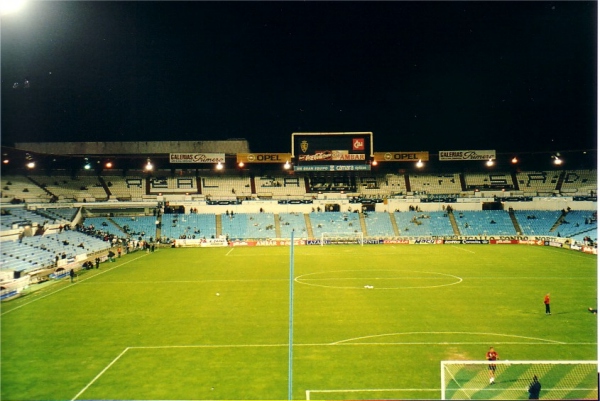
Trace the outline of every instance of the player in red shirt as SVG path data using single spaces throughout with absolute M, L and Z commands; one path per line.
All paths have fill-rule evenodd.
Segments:
M 550 295 L 549 293 L 545 295 L 544 300 L 546 314 L 549 315 L 551 314 L 550 309 Z
M 497 353 L 492 346 L 486 354 L 486 360 L 490 361 L 494 361 L 499 359 L 498 353 Z M 488 367 L 488 369 L 490 377 L 490 384 L 495 384 L 495 377 L 496 365 L 491 363 Z

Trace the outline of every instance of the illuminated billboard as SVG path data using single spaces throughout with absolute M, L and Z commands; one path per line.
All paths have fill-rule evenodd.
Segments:
M 370 163 L 373 156 L 373 134 L 369 132 L 346 132 L 342 133 L 292 133 L 292 156 L 295 162 L 294 169 L 300 171 L 337 171 L 370 170 Z

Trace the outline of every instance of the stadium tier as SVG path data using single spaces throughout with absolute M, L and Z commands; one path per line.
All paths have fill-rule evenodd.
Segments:
M 284 175 L 277 173 L 254 175 L 247 173 L 240 175 L 222 174 L 206 171 L 192 173 L 181 171 L 157 171 L 151 175 L 141 170 L 119 174 L 113 171 L 104 171 L 99 174 L 87 171 L 74 177 L 66 172 L 56 172 L 51 175 L 15 174 L 2 176 L 2 203 L 88 202 L 107 201 L 140 201 L 163 195 L 193 195 L 215 200 L 226 200 L 259 198 L 264 199 L 304 199 L 320 193 L 345 193 L 368 198 L 387 198 L 397 196 L 438 197 L 474 197 L 479 193 L 494 192 L 503 197 L 516 196 L 554 196 L 595 197 L 597 190 L 597 170 L 529 171 L 510 173 L 487 173 L 475 172 L 434 174 L 426 173 L 406 173 L 402 174 L 365 172 L 345 173 L 304 173 L 298 172 L 293 175 Z
M 224 174 L 203 170 L 159 170 L 150 174 L 140 170 L 119 173 L 110 171 L 86 171 L 76 176 L 62 171 L 43 174 L 10 174 L 2 177 L 2 212 L 0 230 L 2 249 L 1 270 L 22 272 L 55 267 L 54 252 L 75 259 L 109 249 L 113 246 L 130 242 L 158 242 L 168 244 L 177 239 L 200 240 L 226 238 L 233 241 L 286 239 L 291 236 L 318 241 L 325 236 L 360 236 L 366 240 L 432 238 L 511 237 L 527 236 L 561 238 L 576 244 L 595 245 L 597 237 L 596 190 L 596 170 L 533 171 L 489 173 L 475 172 L 433 174 L 429 173 L 326 172 L 297 172 L 285 174 L 278 172 Z M 104 242 L 106 246 L 98 248 L 80 238 L 69 238 L 75 233 Z

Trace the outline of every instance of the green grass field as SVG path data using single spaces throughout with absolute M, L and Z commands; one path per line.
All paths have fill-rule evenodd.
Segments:
M 294 304 L 292 386 L 295 399 L 440 399 L 440 360 L 482 360 L 489 346 L 494 346 L 503 360 L 597 360 L 597 317 L 586 310 L 597 303 L 597 257 L 555 248 L 532 246 L 488 245 L 346 246 L 297 246 L 294 250 Z M 162 249 L 150 254 L 137 252 L 80 275 L 76 284 L 63 281 L 1 305 L 1 399 L 7 400 L 133 399 L 137 400 L 288 399 L 290 249 L 285 247 L 243 248 L 210 248 Z M 545 315 L 542 300 L 547 291 L 552 295 L 552 316 Z

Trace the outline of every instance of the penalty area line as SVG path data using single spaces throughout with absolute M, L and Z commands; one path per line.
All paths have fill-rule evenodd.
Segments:
M 127 347 L 97 375 L 78 393 L 70 400 L 72 401 L 77 400 L 81 395 L 99 379 L 104 373 L 122 357 L 122 356 L 131 348 Z

